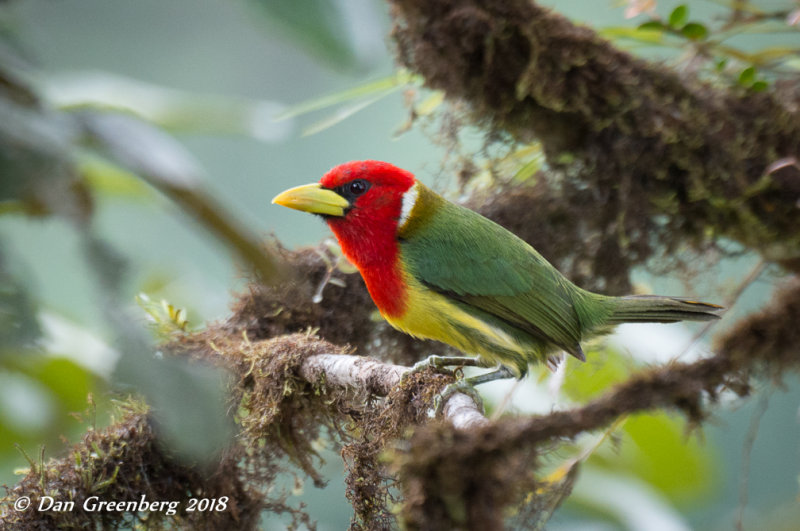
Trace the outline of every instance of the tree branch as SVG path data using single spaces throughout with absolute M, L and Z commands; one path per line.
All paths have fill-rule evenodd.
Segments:
M 319 354 L 305 359 L 299 369 L 299 374 L 310 383 L 315 383 L 321 380 L 326 383 L 346 388 L 355 388 L 380 396 L 386 396 L 399 384 L 403 375 L 411 369 L 407 367 L 385 363 L 361 356 L 338 354 Z M 444 419 L 458 429 L 465 429 L 487 425 L 488 421 L 472 398 L 462 393 L 455 393 L 447 397 L 442 411 Z
M 795 165 L 768 172 L 774 161 L 800 154 L 800 114 L 797 95 L 775 89 L 758 93 L 739 88 L 724 89 L 636 58 L 617 49 L 586 26 L 579 26 L 529 0 L 391 0 L 399 61 L 424 77 L 427 86 L 444 91 L 450 100 L 467 102 L 475 121 L 506 132 L 524 143 L 537 138 L 544 146 L 550 167 L 570 169 L 578 182 L 565 181 L 542 196 L 542 203 L 524 205 L 533 213 L 555 200 L 595 219 L 587 222 L 607 238 L 613 236 L 622 254 L 631 254 L 633 261 L 651 252 L 653 234 L 670 250 L 687 241 L 699 248 L 711 238 L 726 236 L 795 271 L 800 270 L 800 208 L 800 171 Z

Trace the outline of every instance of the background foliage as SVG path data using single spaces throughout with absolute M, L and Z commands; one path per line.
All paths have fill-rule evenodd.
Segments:
M 475 165 L 474 187 L 496 178 L 528 180 L 544 165 L 539 144 L 509 146 L 486 140 L 478 130 L 460 126 L 458 108 L 443 104 L 442 94 L 421 89 L 421 80 L 395 67 L 387 40 L 388 8 L 380 2 L 227 2 L 81 1 L 65 3 L 19 0 L 0 4 L 0 464 L 1 480 L 10 485 L 17 481 L 14 470 L 56 454 L 88 428 L 108 424 L 113 398 L 135 389 L 148 399 L 177 452 L 197 460 L 223 445 L 231 429 L 224 420 L 220 372 L 153 357 L 154 345 L 178 331 L 227 317 L 231 292 L 244 287 L 242 267 L 254 267 L 269 278 L 272 254 L 255 250 L 273 234 L 286 245 L 315 243 L 327 235 L 323 225 L 311 218 L 268 206 L 270 197 L 289 186 L 314 180 L 331 166 L 349 159 L 374 158 L 396 162 L 442 190 L 453 190 L 453 170 L 469 158 Z M 587 524 L 635 529 L 727 528 L 739 519 L 779 530 L 797 518 L 798 382 L 792 377 L 779 391 L 767 390 L 745 402 L 731 399 L 703 431 L 688 433 L 684 419 L 664 413 L 631 417 L 607 433 L 577 440 L 569 455 L 554 456 L 551 469 L 591 454 L 568 504 L 552 521 L 553 528 Z M 722 84 L 760 92 L 799 75 L 796 2 L 596 2 L 576 0 L 552 2 L 560 12 L 586 22 L 622 47 Z M 585 401 L 647 364 L 701 356 L 709 346 L 692 341 L 695 331 L 677 327 L 625 327 L 584 366 L 568 366 L 563 385 L 543 373 L 517 386 L 508 404 L 508 385 L 487 388 L 494 411 L 532 412 Z M 730 322 L 766 301 L 779 273 L 730 243 L 730 252 L 686 257 L 691 272 L 660 278 L 641 268 L 633 279 L 650 291 L 690 293 L 737 303 L 725 321 Z M 352 514 L 342 492 L 340 459 L 329 447 L 325 476 L 331 478 L 327 488 L 299 487 L 287 476 L 285 486 L 325 528 L 343 529 Z M 737 19 L 729 17 L 732 3 L 742 8 Z

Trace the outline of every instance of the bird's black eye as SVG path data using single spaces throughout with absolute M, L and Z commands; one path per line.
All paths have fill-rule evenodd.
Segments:
M 366 192 L 369 186 L 367 182 L 361 179 L 356 179 L 346 185 L 346 189 L 349 195 L 356 197 L 361 195 Z
M 369 181 L 362 179 L 355 179 L 355 180 L 345 183 L 335 188 L 334 191 L 347 200 L 352 204 L 358 197 L 362 195 L 370 188 L 371 184 Z

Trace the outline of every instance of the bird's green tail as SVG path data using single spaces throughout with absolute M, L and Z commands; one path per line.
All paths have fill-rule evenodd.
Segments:
M 675 297 L 652 295 L 631 295 L 612 298 L 612 310 L 607 322 L 611 324 L 617 324 L 629 322 L 649 322 L 666 323 L 686 320 L 691 321 L 705 321 L 719 318 L 723 307 L 713 304 Z

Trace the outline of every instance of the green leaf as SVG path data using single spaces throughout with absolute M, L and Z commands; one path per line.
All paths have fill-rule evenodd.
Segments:
M 661 24 L 651 25 L 647 23 L 637 28 L 623 27 L 612 27 L 604 28 L 599 31 L 600 35 L 608 39 L 616 40 L 619 39 L 629 39 L 649 44 L 661 44 L 664 39 L 664 28 Z
M 284 124 L 275 124 L 271 118 L 284 107 L 276 102 L 265 100 L 257 100 L 174 89 L 113 74 L 97 72 L 76 72 L 48 75 L 44 78 L 43 91 L 49 103 L 59 109 L 77 114 L 84 110 L 111 111 L 134 115 L 155 125 L 172 132 L 185 132 L 220 135 L 241 135 L 255 138 L 264 142 L 273 142 L 281 139 L 289 134 L 289 127 Z
M 115 382 L 126 387 L 131 386 L 144 395 L 148 404 L 152 407 L 152 417 L 164 440 L 180 457 L 204 461 L 213 457 L 215 453 L 226 446 L 232 433 L 231 421 L 226 413 L 225 375 L 222 371 L 200 364 L 189 364 L 174 358 L 156 359 L 145 350 L 134 352 L 127 350 L 120 359 L 115 369 Z
M 622 381 L 630 374 L 634 364 L 629 356 L 624 356 L 613 349 L 605 349 L 601 351 L 594 350 L 587 352 L 587 359 L 602 359 L 603 363 L 586 363 L 575 366 L 561 388 L 570 399 L 580 402 L 585 402 L 596 397 L 613 385 Z M 593 358 L 590 354 L 594 354 Z
M 689 9 L 687 4 L 681 4 L 674 9 L 671 13 L 669 17 L 669 26 L 675 29 L 680 29 L 687 23 L 689 15 Z
M 774 46 L 760 49 L 760 50 L 751 54 L 751 58 L 754 64 L 759 65 L 790 58 L 800 56 L 800 48 L 792 46 Z
M 700 23 L 690 22 L 684 26 L 681 30 L 682 34 L 689 39 L 694 40 L 702 40 L 706 38 L 708 34 L 708 31 L 706 27 Z
M 41 335 L 41 330 L 37 314 L 37 308 L 34 296 L 28 290 L 25 276 L 26 265 L 16 261 L 17 256 L 2 256 L 0 263 L 0 359 L 5 349 L 21 348 L 34 343 Z M 0 243 L 0 248 L 6 244 L 4 238 Z
M 514 179 L 517 180 L 523 181 L 528 179 L 541 169 L 542 165 L 542 160 L 538 158 L 530 161 L 518 170 L 514 176 Z
M 71 360 L 65 358 L 49 357 L 37 357 L 34 363 L 28 365 L 25 369 L 28 375 L 34 378 L 49 389 L 57 399 L 57 403 L 65 414 L 72 411 L 79 411 L 86 407 L 86 396 L 92 389 L 92 375 L 85 369 Z
M 77 159 L 79 172 L 90 189 L 94 192 L 110 196 L 142 200 L 152 200 L 154 196 L 153 190 L 134 174 L 92 153 L 80 153 Z
M 434 92 L 414 108 L 415 112 L 417 116 L 425 116 L 429 115 L 437 109 L 444 101 L 444 91 L 434 91 Z
M 201 185 L 201 170 L 199 164 L 190 152 L 172 136 L 135 116 L 110 112 L 102 112 L 87 109 L 79 115 L 87 133 L 93 141 L 93 146 L 101 153 L 109 155 L 113 160 L 124 168 L 137 174 L 147 182 L 159 189 L 167 188 L 185 190 L 198 189 Z
M 138 305 L 149 315 L 151 319 L 158 337 L 162 339 L 169 339 L 187 330 L 188 322 L 185 309 L 176 307 L 163 299 L 159 302 L 153 301 L 144 293 L 139 293 L 135 298 Z
M 71 118 L 55 112 L 21 106 L 12 101 L 0 98 L 0 202 L 9 201 L 23 203 L 23 208 L 31 214 L 40 215 L 61 214 L 74 220 L 78 216 L 91 216 L 91 202 L 87 200 L 83 184 L 77 179 L 71 152 L 75 138 L 75 128 Z
M 321 120 L 314 123 L 302 131 L 302 136 L 304 137 L 319 133 L 343 121 L 381 99 L 381 95 L 350 105 L 341 107 L 337 111 Z
M 738 79 L 738 83 L 742 86 L 747 87 L 751 86 L 755 82 L 756 74 L 756 69 L 751 66 L 744 69 L 740 74 Z
M 353 100 L 390 92 L 414 80 L 414 76 L 406 70 L 402 69 L 387 77 L 371 81 L 361 85 L 291 106 L 273 118 L 276 122 Z
M 637 29 L 645 31 L 662 31 L 665 29 L 665 25 L 661 21 L 655 20 L 650 20 L 650 21 L 640 24 Z
M 42 355 L 38 352 L 19 350 L 4 352 L 0 362 L 0 401 L 6 405 L 15 404 L 0 411 L 0 440 L 17 442 L 27 446 L 35 441 L 41 443 L 43 439 L 50 440 L 61 434 L 67 434 L 74 425 L 71 413 L 85 409 L 87 394 L 93 390 L 96 384 L 94 376 L 70 359 Z M 7 453 L 9 447 L 2 447 L 0 455 Z
M 763 80 L 757 80 L 759 81 L 755 81 L 750 87 L 750 91 L 751 90 L 755 92 L 761 92 L 767 89 L 769 86 L 768 82 Z

